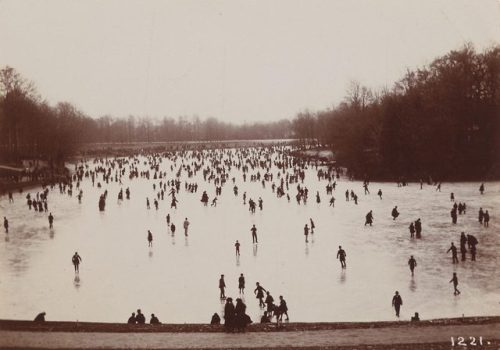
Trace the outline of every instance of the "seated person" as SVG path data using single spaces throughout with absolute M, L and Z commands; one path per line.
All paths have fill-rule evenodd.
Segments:
M 417 312 L 415 312 L 415 314 L 412 318 L 411 316 L 411 321 L 413 321 L 411 322 L 420 321 L 419 317 L 419 313 Z
M 157 317 L 153 314 L 151 314 L 150 324 L 154 325 L 157 324 L 161 324 L 161 323 Z
M 44 312 L 39 313 L 36 317 L 35 316 L 34 322 L 41 323 L 41 322 L 45 322 L 45 317 L 46 313 Z
M 136 324 L 136 320 L 135 313 L 134 311 L 129 318 L 127 322 L 129 324 Z
M 218 314 L 216 313 L 214 313 L 211 320 L 210 324 L 213 325 L 220 325 L 221 320 Z
M 269 312 L 265 311 L 261 319 L 261 323 L 270 323 L 271 321 L 268 315 L 268 313 Z

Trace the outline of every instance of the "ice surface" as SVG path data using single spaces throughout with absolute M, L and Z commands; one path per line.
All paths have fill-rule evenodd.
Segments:
M 40 187 L 15 195 L 12 205 L 6 196 L 0 197 L 0 217 L 8 216 L 11 232 L 0 241 L 0 319 L 32 319 L 38 312 L 47 311 L 47 320 L 65 320 L 125 322 L 131 313 L 141 307 L 148 321 L 152 312 L 163 322 L 180 323 L 207 323 L 214 312 L 222 314 L 223 306 L 219 299 L 218 280 L 221 274 L 225 275 L 228 296 L 238 297 L 238 278 L 241 272 L 245 275 L 247 313 L 257 322 L 262 312 L 253 293 L 257 280 L 277 299 L 282 294 L 288 304 L 290 321 L 359 321 L 396 319 L 390 302 L 396 289 L 403 297 L 401 319 L 408 319 L 416 311 L 424 318 L 500 314 L 500 283 L 499 268 L 500 226 L 495 217 L 500 207 L 500 182 L 486 183 L 486 194 L 479 195 L 479 183 L 443 183 L 441 193 L 432 186 L 413 184 L 399 189 L 394 183 L 370 183 L 370 195 L 364 195 L 362 183 L 341 178 L 337 183 L 335 208 L 331 208 L 325 191 L 326 181 L 318 182 L 315 169 L 307 169 L 305 183 L 309 190 L 309 200 L 306 206 L 295 202 L 296 184 L 290 184 L 290 202 L 284 197 L 278 199 L 267 182 L 265 189 L 259 182 L 243 182 L 242 173 L 233 167 L 229 178 L 235 177 L 239 190 L 238 197 L 233 194 L 231 180 L 224 186 L 216 207 L 204 207 L 200 201 L 203 190 L 207 190 L 211 200 L 215 193 L 214 184 L 203 181 L 201 170 L 193 180 L 183 172 L 182 179 L 200 184 L 196 194 L 185 192 L 183 182 L 179 196 L 178 210 L 171 209 L 168 196 L 155 211 L 153 184 L 161 180 L 124 179 L 123 187 L 112 181 L 98 190 L 87 177 L 81 185 L 84 193 L 82 203 L 78 203 L 75 190 L 72 198 L 56 189 L 49 193 L 49 209 L 55 218 L 53 231 L 48 228 L 47 214 L 28 210 L 25 197 L 28 192 L 35 194 Z M 475 235 L 479 241 L 476 263 L 468 260 L 455 266 L 446 251 L 453 240 L 458 247 L 460 231 Z M 450 215 L 450 192 L 454 192 L 457 202 L 466 201 L 468 213 L 459 216 L 457 225 L 452 225 Z M 243 204 L 242 195 L 246 190 L 247 198 L 264 199 L 264 210 L 251 214 Z M 420 240 L 410 240 L 408 224 L 418 218 L 422 219 L 424 237 Z M 479 206 L 489 210 L 491 217 L 489 229 L 479 225 L 477 217 Z M 304 242 L 303 227 L 312 217 L 317 227 L 308 244 Z M 83 257 L 79 277 L 75 277 L 71 260 L 75 250 Z M 347 270 L 342 270 L 336 256 L 338 244 L 347 251 Z M 455 297 L 449 280 L 456 270 L 462 295 Z M 106 188 L 109 193 L 105 212 L 98 212 L 98 197 Z M 359 205 L 345 201 L 344 191 L 351 188 L 359 195 Z M 169 212 L 177 228 L 174 238 L 167 230 L 165 217 Z M 117 201 L 118 190 L 130 186 L 131 200 Z M 418 263 L 413 279 L 406 263 L 410 255 L 414 255 Z M 364 227 L 364 216 L 371 209 L 375 218 L 373 227 Z M 253 246 L 250 229 L 253 223 L 257 225 L 259 244 Z M 185 217 L 190 220 L 189 237 L 184 238 L 182 224 Z M 237 239 L 241 244 L 241 258 L 236 260 L 234 244 Z M 164 161 L 161 168 L 168 171 L 167 179 L 173 179 L 169 161 Z M 394 222 L 390 213 L 396 204 L 401 214 Z M 153 232 L 153 248 L 148 248 L 147 229 Z M 318 189 L 322 200 L 318 205 L 314 198 Z M 151 210 L 146 210 L 146 196 L 151 200 Z M 383 201 L 376 194 L 379 188 L 383 190 Z M 274 167 L 274 182 L 279 183 Z

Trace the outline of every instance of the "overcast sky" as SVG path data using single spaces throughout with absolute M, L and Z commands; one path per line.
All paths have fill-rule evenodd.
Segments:
M 428 64 L 436 57 L 471 41 L 478 51 L 500 42 L 500 0 L 414 0 L 321 1 L 317 0 L 208 1 L 129 1 L 125 0 L 107 1 L 48 1 L 0 0 L 0 66 L 11 65 L 24 76 L 34 81 L 41 95 L 51 103 L 67 100 L 94 118 L 107 114 L 115 116 L 135 115 L 157 117 L 186 115 L 213 116 L 225 121 L 248 122 L 288 118 L 305 109 L 315 110 L 327 108 L 341 101 L 351 79 L 375 89 L 392 85 L 406 70 Z

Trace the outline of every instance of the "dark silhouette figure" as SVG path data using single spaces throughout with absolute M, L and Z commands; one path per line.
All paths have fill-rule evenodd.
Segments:
M 490 216 L 488 210 L 486 210 L 484 214 L 484 227 L 489 227 Z
M 391 214 L 393 218 L 394 221 L 399 215 L 399 213 L 397 209 L 397 206 L 395 206 L 392 210 Z
M 40 313 L 35 317 L 34 322 L 38 323 L 42 323 L 45 322 L 45 318 L 46 312 L 42 312 Z
M 137 312 L 136 320 L 137 324 L 145 324 L 146 320 L 145 321 L 145 317 L 142 313 L 140 309 L 138 309 Z
M 401 296 L 400 296 L 398 291 L 396 291 L 395 294 L 392 299 L 392 305 L 395 309 L 396 315 L 398 318 L 400 314 L 400 308 L 403 304 L 403 302 Z
M 412 222 L 409 227 L 410 234 L 410 238 L 414 238 L 415 234 L 415 226 L 413 222 Z
M 279 312 L 279 321 L 283 320 L 282 319 L 283 314 L 287 315 L 286 316 L 286 321 L 290 320 L 289 319 L 288 310 L 287 304 L 282 295 L 279 296 L 280 301 L 279 308 L 278 306 Z
M 458 279 L 456 274 L 454 271 L 452 279 L 448 282 L 451 283 L 453 282 L 454 290 L 454 295 L 457 295 L 461 293 L 458 289 L 457 287 L 458 285 Z
M 224 299 L 226 298 L 225 293 L 225 289 L 226 287 L 224 279 L 224 275 L 221 275 L 220 279 L 219 280 L 220 298 L 220 299 Z
M 49 224 L 49 228 L 53 228 L 53 224 L 54 218 L 51 212 L 48 217 Z
M 256 287 L 254 291 L 254 294 L 256 294 L 256 298 L 259 299 L 259 305 L 261 308 L 265 307 L 265 304 L 263 300 L 264 296 L 264 292 L 266 292 L 266 290 L 261 286 L 259 282 L 257 282 L 256 285 Z
M 366 218 L 365 223 L 365 227 L 368 223 L 371 227 L 372 226 L 373 220 L 373 214 L 371 209 L 366 215 L 365 220 Z
M 343 269 L 346 268 L 346 254 L 345 249 L 344 251 L 340 245 L 337 254 L 337 259 L 339 259 L 341 264 L 341 268 Z
M 237 239 L 235 245 L 236 256 L 240 256 L 240 244 Z
M 467 241 L 467 237 L 466 237 L 464 232 L 461 233 L 460 242 L 460 247 L 461 257 L 461 261 L 465 261 L 466 259 L 466 251 L 467 253 L 466 247 Z
M 4 225 L 5 233 L 9 233 L 9 222 L 5 216 L 4 218 Z
M 413 256 L 414 255 L 412 255 L 409 260 L 408 263 L 409 266 L 411 271 L 411 275 L 414 276 L 414 270 L 417 265 L 417 263 Z
M 150 230 L 148 230 L 147 241 L 148 239 L 148 246 L 151 247 L 153 246 L 153 236 Z
M 72 258 L 72 262 L 74 266 L 75 272 L 76 273 L 80 272 L 79 271 L 79 264 L 81 263 L 82 259 L 76 251 Z
M 136 324 L 137 321 L 136 320 L 135 312 L 133 312 L 129 318 L 127 322 L 129 324 Z
M 257 229 L 254 224 L 251 229 L 252 235 L 253 244 L 254 243 L 258 243 L 257 234 Z
M 161 324 L 161 323 L 157 317 L 153 314 L 151 314 L 150 324 L 155 325 Z
M 420 321 L 419 314 L 418 312 L 415 312 L 414 316 L 411 317 L 411 322 L 416 322 Z
M 451 250 L 452 254 L 452 262 L 453 264 L 458 263 L 457 249 L 453 242 L 452 242 L 450 247 L 447 252 L 448 254 Z
M 269 318 L 268 313 L 266 310 L 261 318 L 261 323 L 270 323 L 271 321 L 270 316 Z
M 420 218 L 416 220 L 415 223 L 416 238 L 419 239 L 421 238 L 422 227 L 421 224 L 421 220 Z
M 215 312 L 212 316 L 210 323 L 212 325 L 220 325 L 221 320 L 219 315 L 216 313 Z
M 239 292 L 240 294 L 244 294 L 245 284 L 245 279 L 243 273 L 241 273 L 239 278 L 238 279 L 238 286 Z
M 226 331 L 231 332 L 233 331 L 235 324 L 235 308 L 231 298 L 228 298 L 225 305 L 224 310 L 224 318 L 225 322 L 224 325 L 226 329 Z

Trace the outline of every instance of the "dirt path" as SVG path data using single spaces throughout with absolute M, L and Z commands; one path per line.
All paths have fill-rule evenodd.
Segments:
M 285 348 L 333 348 L 382 349 L 451 348 L 450 337 L 482 337 L 484 346 L 490 349 L 500 349 L 500 323 L 479 325 L 447 325 L 431 327 L 394 327 L 359 329 L 349 329 L 306 331 L 274 332 L 250 332 L 242 334 L 210 333 L 205 332 L 191 333 L 136 333 L 52 332 L 0 331 L 0 348 L 76 349 L 193 349 L 234 348 L 255 348 L 259 349 L 280 347 Z M 481 348 L 477 346 L 468 348 Z M 415 344 L 424 344 L 419 346 Z

